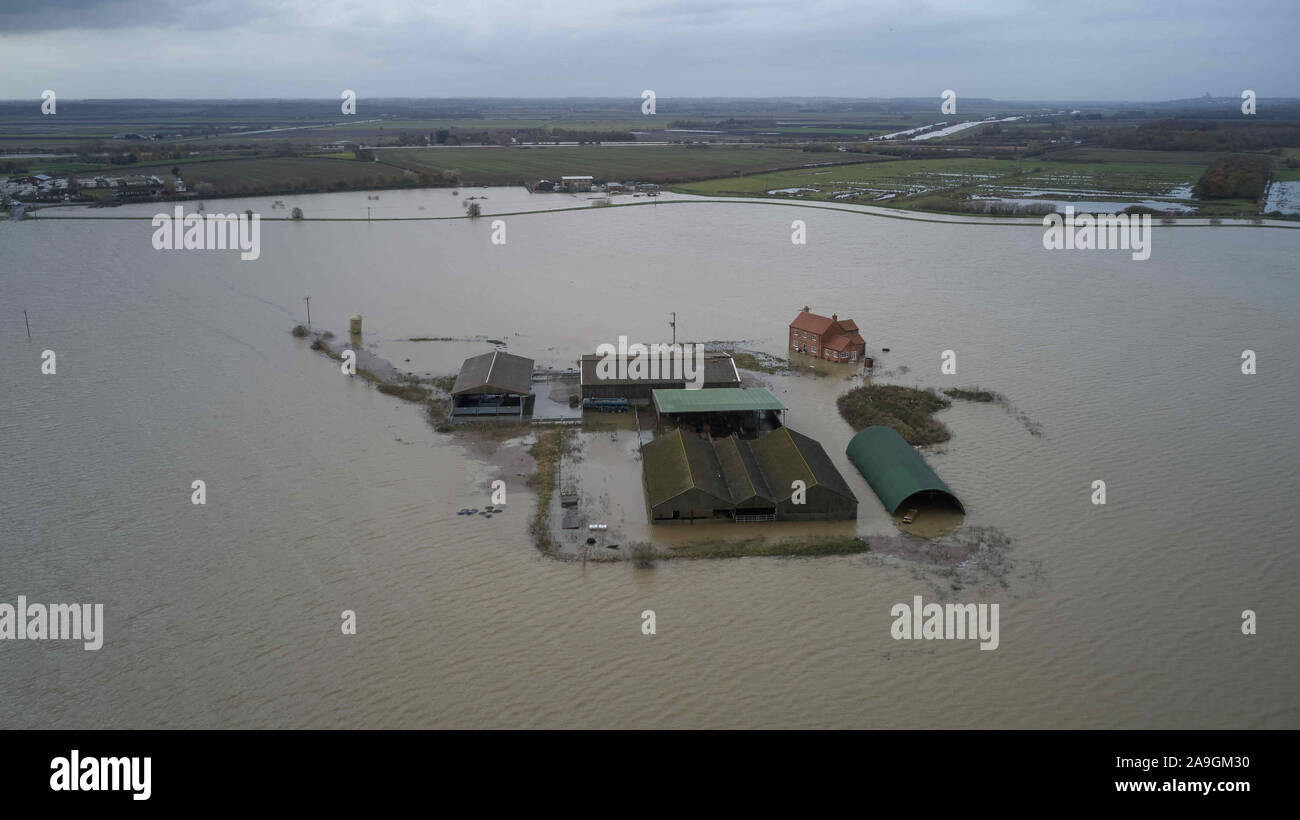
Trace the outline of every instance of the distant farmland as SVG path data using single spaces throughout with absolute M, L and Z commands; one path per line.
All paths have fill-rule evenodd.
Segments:
M 193 190 L 201 183 L 211 184 L 217 193 L 235 194 L 248 193 L 339 190 L 353 188 L 412 185 L 415 181 L 413 175 L 383 164 L 352 160 L 300 157 L 257 158 L 202 162 L 178 162 L 187 185 Z
M 465 184 L 506 185 L 546 179 L 556 180 L 563 175 L 590 175 L 599 180 L 633 180 L 665 183 L 704 179 L 817 165 L 867 162 L 874 158 L 868 155 L 835 152 L 813 153 L 790 149 L 714 145 L 706 149 L 677 146 L 558 146 L 473 148 L 467 147 L 439 148 L 380 149 L 375 151 L 382 163 L 417 172 L 429 171 L 437 175 L 446 170 L 456 170 Z
M 1010 200 L 1025 203 L 1040 197 L 1045 201 L 1136 200 L 1158 202 L 1172 208 L 1190 207 L 1191 188 L 1208 162 L 1203 154 L 1199 163 L 1180 157 L 1181 162 L 1063 162 L 1035 159 L 1026 160 L 959 158 L 908 160 L 824 169 L 809 169 L 748 176 L 742 179 L 721 179 L 674 186 L 677 191 L 706 195 L 762 196 L 773 190 L 786 197 L 867 203 L 874 202 L 936 210 L 963 210 L 965 198 Z M 1158 156 L 1160 152 L 1144 152 Z

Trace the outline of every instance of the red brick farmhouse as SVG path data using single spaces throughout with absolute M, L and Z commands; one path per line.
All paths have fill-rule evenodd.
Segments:
M 791 351 L 819 357 L 841 363 L 862 361 L 865 357 L 865 342 L 852 319 L 839 320 L 836 313 L 827 318 L 810 312 L 806 305 L 789 327 L 789 343 Z

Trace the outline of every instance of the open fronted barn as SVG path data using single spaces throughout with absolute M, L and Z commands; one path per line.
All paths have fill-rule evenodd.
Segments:
M 451 391 L 453 402 L 451 417 L 512 415 L 521 417 L 532 410 L 531 382 L 534 362 L 530 359 L 500 351 L 494 351 L 465 359 Z
M 710 432 L 714 437 L 735 434 L 752 436 L 782 426 L 786 406 L 767 389 L 761 387 L 734 388 L 658 389 L 652 391 L 652 401 L 658 421 L 662 424 L 687 427 L 702 432 Z

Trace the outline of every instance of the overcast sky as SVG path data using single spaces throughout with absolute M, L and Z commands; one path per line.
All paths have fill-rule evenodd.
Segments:
M 960 96 L 1006 99 L 1163 100 L 1202 95 L 1235 96 L 1248 87 L 1261 96 L 1300 96 L 1300 3 L 1295 0 L 1201 0 L 1052 2 L 1044 0 L 744 0 L 368 0 L 0 0 L 0 99 L 38 98 L 47 87 L 65 99 L 120 97 L 187 98 L 303 97 L 336 99 L 343 88 L 361 96 L 466 97 L 638 96 L 651 88 L 661 97 L 764 96 L 920 97 L 955 89 Z

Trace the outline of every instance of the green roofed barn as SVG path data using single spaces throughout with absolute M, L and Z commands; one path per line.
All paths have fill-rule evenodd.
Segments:
M 785 410 L 785 405 L 764 387 L 748 388 L 657 389 L 652 390 L 652 401 L 660 414 L 682 414 L 773 410 Z
M 707 388 L 697 389 L 653 389 L 650 394 L 660 424 L 685 427 L 709 433 L 715 438 L 737 433 L 748 438 L 779 427 L 783 422 L 782 415 L 786 409 L 785 405 L 767 389 L 759 387 L 742 388 L 737 387 Z
M 930 503 L 945 506 L 954 506 L 964 514 L 965 510 L 960 500 L 898 432 L 886 426 L 872 426 L 859 431 L 851 440 L 846 450 L 848 457 L 860 471 L 891 515 L 895 514 L 906 504 Z

